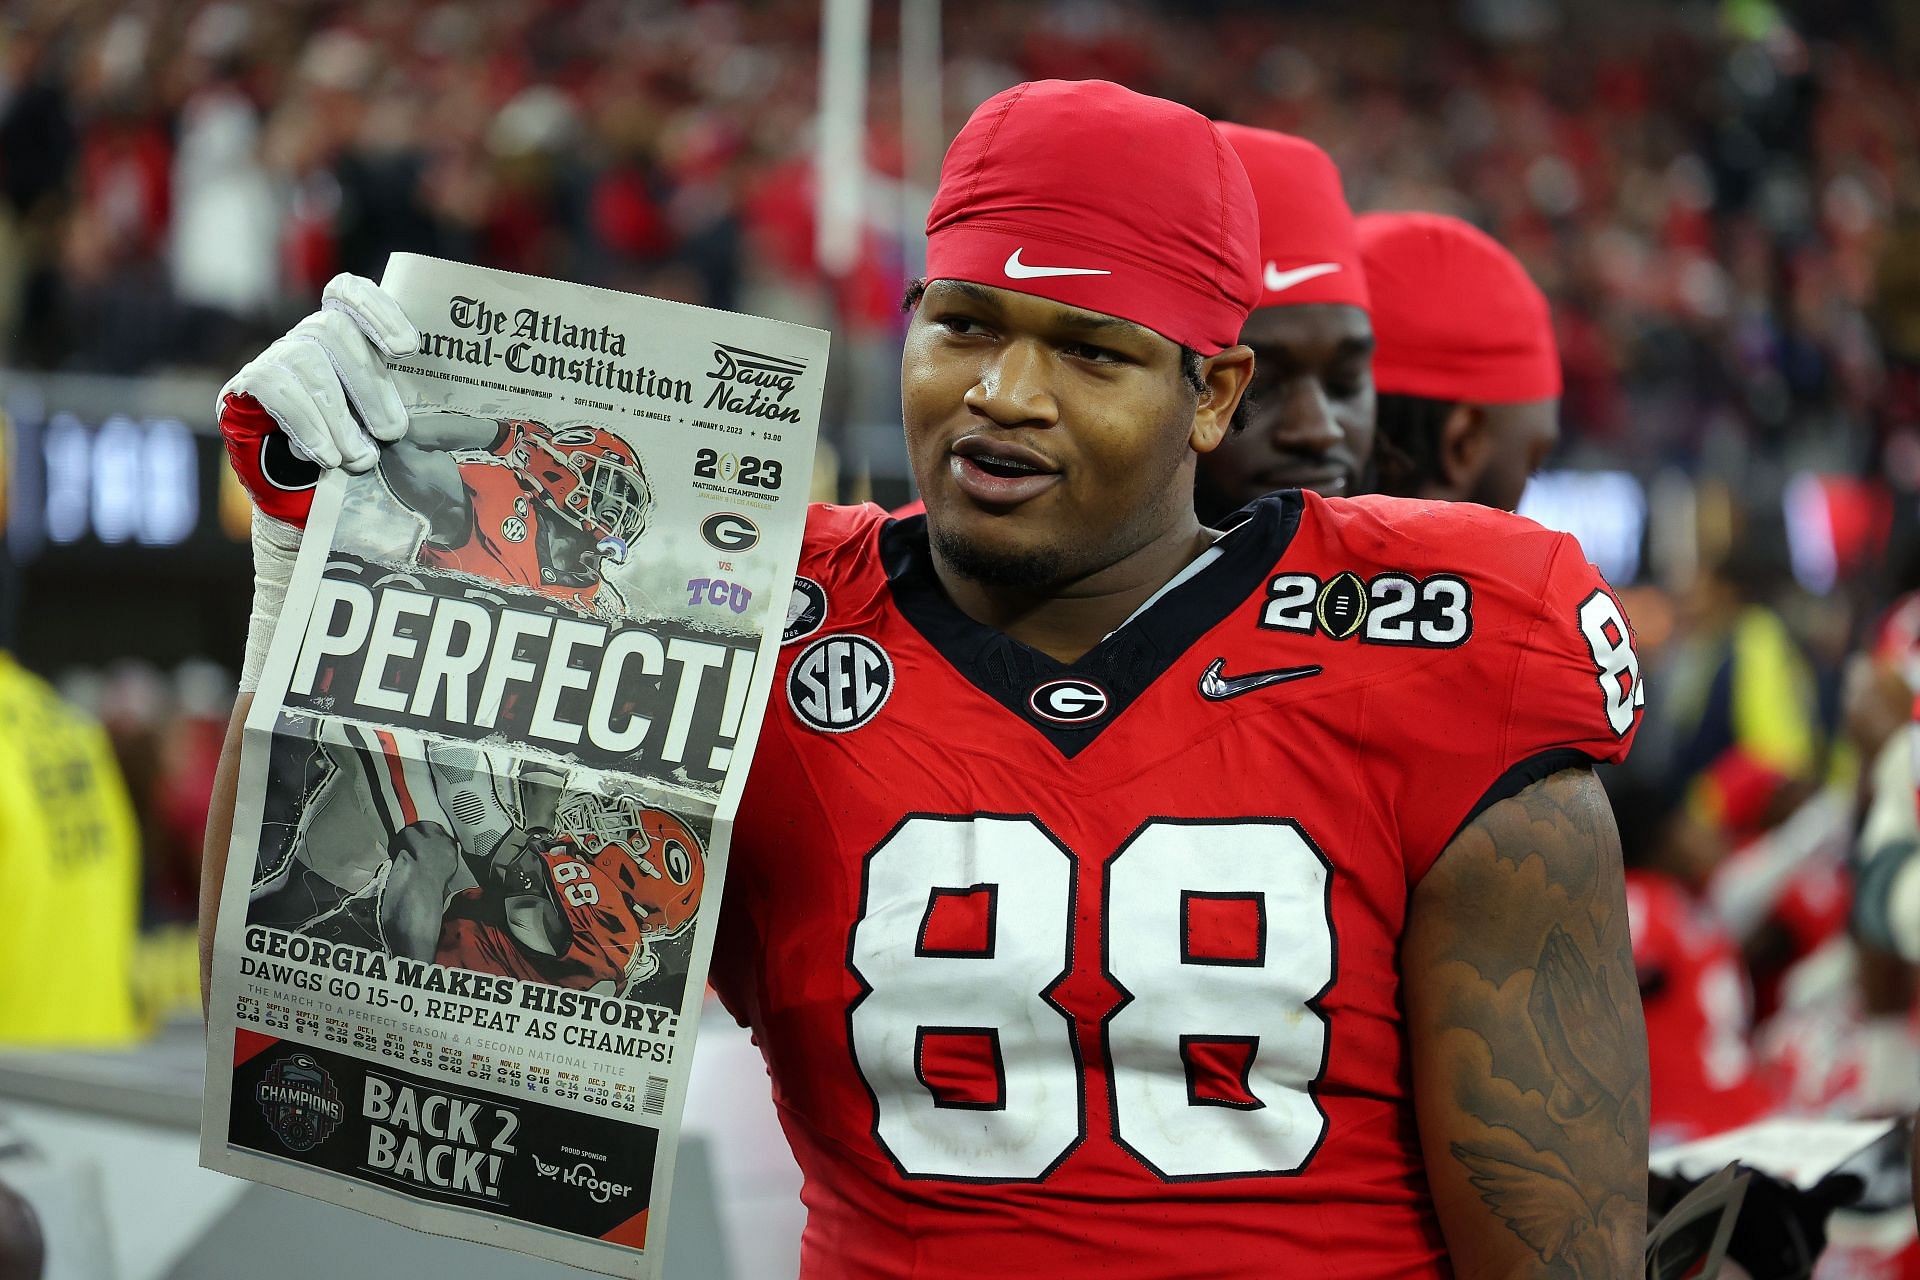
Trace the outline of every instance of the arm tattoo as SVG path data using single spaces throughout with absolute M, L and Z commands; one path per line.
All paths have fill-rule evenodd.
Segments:
M 1430 874 L 1444 877 L 1437 888 L 1460 907 L 1421 927 L 1420 952 L 1450 969 L 1438 1007 L 1429 1012 L 1446 1084 L 1461 1121 L 1446 1148 L 1478 1198 L 1539 1262 L 1528 1275 L 1576 1280 L 1610 1280 L 1639 1273 L 1645 1210 L 1648 1074 L 1645 1038 L 1623 896 L 1617 837 L 1604 794 L 1590 771 L 1557 774 L 1494 806 L 1465 830 Z

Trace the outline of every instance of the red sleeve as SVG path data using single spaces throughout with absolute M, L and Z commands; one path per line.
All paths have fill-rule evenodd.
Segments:
M 492 441 L 486 448 L 487 453 L 504 460 L 510 460 L 530 430 L 538 430 L 537 424 L 518 419 L 499 419 L 497 431 Z
M 1624 760 L 1639 723 L 1645 699 L 1631 625 L 1620 602 L 1571 536 L 1562 535 L 1550 561 L 1539 611 L 1521 656 L 1509 711 L 1504 755 L 1516 765 L 1549 751 L 1569 751 L 1599 764 Z
M 1513 564 L 1492 575 L 1474 610 L 1500 614 L 1484 636 L 1488 647 L 1463 675 L 1455 695 L 1459 722 L 1472 731 L 1430 744 L 1436 760 L 1447 760 L 1440 785 L 1427 787 L 1414 822 L 1406 829 L 1409 879 L 1415 882 L 1462 829 L 1488 807 L 1565 768 L 1624 760 L 1640 721 L 1644 698 L 1631 626 L 1619 601 L 1570 535 L 1555 535 L 1542 572 L 1522 573 Z M 1525 593 L 1528 578 L 1538 585 Z

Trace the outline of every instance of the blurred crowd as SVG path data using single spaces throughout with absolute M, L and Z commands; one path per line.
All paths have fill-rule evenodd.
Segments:
M 391 4 L 359 0 L 20 0 L 0 32 L 0 332 L 12 336 L 0 363 L 110 371 L 187 364 L 222 370 L 306 309 L 336 269 L 377 276 L 388 250 L 405 249 L 834 325 L 842 337 L 889 336 L 916 246 L 901 230 L 924 193 L 905 180 L 896 5 L 875 5 L 868 107 L 868 233 L 850 274 L 825 280 L 813 265 L 812 154 L 821 7 L 815 0 Z M 1845 469 L 1877 461 L 1920 397 L 1895 364 L 1920 356 L 1920 322 L 1873 323 L 1920 286 L 1920 91 L 1896 69 L 1920 49 L 1920 18 L 1893 0 L 1784 6 L 1761 0 L 1679 4 L 1506 0 L 1369 4 L 1363 21 L 1337 5 L 981 0 L 945 12 L 944 139 L 985 96 L 1024 77 L 1108 77 L 1230 119 L 1302 133 L 1338 160 L 1356 208 L 1433 208 L 1470 217 L 1517 251 L 1554 300 L 1569 384 L 1564 416 L 1575 440 L 1634 462 L 1801 451 Z M 1907 479 L 1920 475 L 1920 437 L 1892 449 Z
M 1656 1052 L 1655 1137 L 1670 1142 L 1767 1114 L 1887 1115 L 1920 1106 L 1914 970 L 1858 932 L 1852 895 L 1860 826 L 1920 685 L 1920 303 L 1920 85 L 1920 10 L 1891 0 L 1556 3 L 1545 0 L 1286 4 L 976 0 L 946 7 L 940 104 L 949 137 L 976 103 L 1021 78 L 1102 76 L 1232 119 L 1303 134 L 1331 151 L 1355 208 L 1430 208 L 1468 217 L 1515 250 L 1552 300 L 1566 377 L 1562 416 L 1570 456 L 1656 478 L 1647 575 L 1626 592 L 1652 697 L 1630 771 L 1609 778 L 1633 879 L 1636 944 Z M 911 273 L 926 171 L 903 129 L 897 4 L 874 6 L 865 229 L 852 270 L 833 276 L 816 267 L 812 154 L 820 36 L 819 0 L 496 0 L 428 5 L 354 0 L 17 0 L 0 23 L 0 366 L 105 373 L 195 368 L 223 377 L 303 312 L 337 270 L 377 276 L 389 250 L 407 250 L 834 326 L 837 363 L 876 384 L 844 402 L 890 420 L 901 285 Z M 231 678 L 196 665 L 166 675 L 134 664 L 66 679 L 63 691 L 107 726 L 141 835 L 147 923 L 191 919 L 198 846 Z M 183 979 L 147 1003 L 191 1005 L 190 955 L 147 966 Z M 1819 574 L 1787 537 L 1796 520 L 1822 529 Z

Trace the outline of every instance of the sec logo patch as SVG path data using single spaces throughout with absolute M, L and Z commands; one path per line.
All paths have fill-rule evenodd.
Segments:
M 856 729 L 871 721 L 886 703 L 894 682 L 894 668 L 888 655 L 876 642 L 856 634 L 837 634 L 818 639 L 802 651 L 791 666 L 786 683 L 788 702 L 795 715 L 810 727 L 821 732 L 838 733 Z

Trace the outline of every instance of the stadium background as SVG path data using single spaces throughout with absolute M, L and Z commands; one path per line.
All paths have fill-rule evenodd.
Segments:
M 1106 77 L 1222 117 L 1304 134 L 1334 155 L 1356 210 L 1426 208 L 1468 217 L 1516 251 L 1551 298 L 1565 368 L 1564 443 L 1522 509 L 1573 532 L 1626 596 L 1652 698 L 1621 804 L 1685 803 L 1727 849 L 1765 829 L 1818 787 L 1848 793 L 1876 733 L 1846 675 L 1899 594 L 1920 582 L 1920 157 L 1920 9 L 1891 0 L 1667 2 L 1563 0 L 1154 3 L 882 0 L 796 0 L 738 3 L 491 0 L 475 3 L 14 0 L 0 20 L 0 399 L 5 551 L 0 557 L 0 647 L 106 727 L 138 826 L 137 1026 L 127 1046 L 81 1056 L 0 1057 L 0 1129 L 47 1124 L 82 1157 L 58 1176 L 130 1181 L 103 1153 L 146 1142 L 161 1170 L 181 1161 L 194 1081 L 190 926 L 207 792 L 232 694 L 248 603 L 247 512 L 211 433 L 214 392 L 228 374 L 308 309 L 336 270 L 378 276 L 387 252 L 405 249 L 823 325 L 836 344 L 815 496 L 896 502 L 910 496 L 897 419 L 898 298 L 922 251 L 918 231 L 943 145 L 980 99 L 1026 77 Z M 783 1152 L 755 1164 L 762 1132 L 712 1140 L 722 1202 L 707 1225 L 738 1254 L 798 1211 L 776 1207 L 759 1225 L 724 1220 L 728 1201 L 784 1203 Z M 0 915 L 69 918 L 75 941 L 118 926 L 76 904 L 27 895 Z M 1888 1110 L 1920 1101 L 1918 1066 L 1869 1099 L 1840 1090 L 1821 1105 Z M 181 1255 L 130 1247 L 120 1226 L 110 1276 L 167 1276 Z M 0 1010 L 58 959 L 0 950 Z M 1910 975 L 1878 973 L 1868 1012 L 1902 1008 Z M 0 872 L 57 852 L 0 843 Z M 750 1048 L 712 1049 L 755 1080 Z M 1650 814 L 1622 812 L 1630 838 Z

